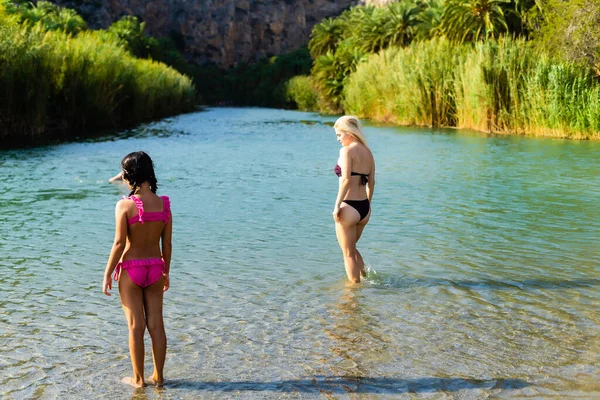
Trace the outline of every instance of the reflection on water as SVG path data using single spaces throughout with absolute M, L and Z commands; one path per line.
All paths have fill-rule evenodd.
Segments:
M 0 398 L 88 399 L 306 398 L 600 398 L 600 253 L 595 245 L 600 234 L 600 178 L 599 143 L 491 136 L 469 132 L 368 126 L 365 133 L 377 159 L 377 185 L 372 218 L 361 239 L 360 250 L 370 268 L 366 283 L 344 287 L 344 268 L 330 215 L 338 182 L 332 171 L 340 148 L 331 128 L 336 118 L 290 111 L 228 108 L 206 110 L 141 126 L 120 135 L 41 148 L 0 152 L 0 251 Z M 119 383 L 130 371 L 126 326 L 117 293 L 109 299 L 100 292 L 101 278 L 114 233 L 114 205 L 127 188 L 105 182 L 117 172 L 122 156 L 134 150 L 145 150 L 155 159 L 160 194 L 170 195 L 175 220 L 171 287 L 165 297 L 165 320 L 169 346 L 165 369 L 167 388 L 134 390 Z M 149 337 L 146 368 L 151 371 Z
M 341 290 L 341 294 L 335 306 L 330 310 L 331 318 L 323 329 L 332 340 L 331 357 L 327 362 L 331 366 L 335 375 L 341 377 L 348 377 L 357 382 L 361 378 L 369 376 L 369 363 L 389 362 L 391 358 L 385 349 L 389 340 L 377 331 L 378 322 L 370 317 L 370 311 L 364 303 L 364 299 L 359 286 L 347 284 Z
M 330 356 L 325 360 L 325 364 L 329 365 L 334 375 L 333 379 L 325 379 L 324 383 L 328 386 L 333 386 L 346 392 L 362 392 L 361 387 L 362 382 L 372 374 L 371 365 L 390 362 L 391 358 L 385 349 L 389 340 L 377 331 L 378 322 L 370 316 L 371 312 L 365 304 L 360 286 L 347 283 L 342 288 L 338 288 L 340 292 L 339 297 L 335 303 L 329 306 L 330 318 L 324 325 L 323 329 L 331 340 Z M 336 392 L 333 388 L 328 392 Z M 378 383 L 383 383 L 376 379 Z

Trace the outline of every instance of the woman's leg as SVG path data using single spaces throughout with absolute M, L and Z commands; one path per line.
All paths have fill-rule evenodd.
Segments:
M 163 319 L 163 295 L 164 279 L 162 276 L 161 279 L 144 289 L 144 300 L 146 315 L 146 321 L 152 342 L 152 350 L 154 365 L 154 371 L 152 377 L 154 383 L 158 386 L 164 386 L 164 380 L 163 371 L 166 355 L 167 342 Z
M 359 283 L 363 267 L 361 263 L 362 258 L 358 253 L 356 249 L 357 231 L 357 224 L 361 218 L 359 214 L 352 206 L 343 205 L 340 209 L 340 222 L 336 222 L 336 235 L 343 254 L 345 267 L 348 279 L 354 283 Z
M 137 387 L 144 386 L 144 336 L 145 328 L 144 305 L 143 290 L 129 279 L 128 271 L 122 271 L 119 278 L 119 292 L 122 305 L 129 329 L 129 347 L 133 370 L 133 378 L 124 378 L 123 381 Z
M 361 220 L 357 226 L 357 234 L 356 241 L 357 243 L 361 236 L 364 229 L 370 218 L 370 210 L 369 213 L 362 221 Z M 361 277 L 366 277 L 366 272 L 364 266 L 365 266 L 364 261 L 360 253 L 357 248 L 356 250 L 359 260 L 359 262 L 361 266 Z

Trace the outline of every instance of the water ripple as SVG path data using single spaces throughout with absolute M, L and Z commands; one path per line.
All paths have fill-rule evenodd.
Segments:
M 600 398 L 600 297 L 600 256 L 593 245 L 600 234 L 597 203 L 600 196 L 598 143 L 481 135 L 468 132 L 367 126 L 365 131 L 377 159 L 377 184 L 371 221 L 358 246 L 369 267 L 368 280 L 356 288 L 347 287 L 330 214 L 338 183 L 332 171 L 339 149 L 331 127 L 334 118 L 308 113 L 259 109 L 211 109 L 141 126 L 116 136 L 33 149 L 0 152 L 1 251 L 0 270 L 0 396 L 4 398 L 131 398 L 184 399 L 207 398 L 347 398 L 355 395 L 410 398 Z M 102 274 L 113 238 L 115 204 L 127 189 L 105 182 L 118 171 L 120 160 L 128 151 L 147 150 L 155 160 L 160 193 L 171 196 L 175 222 L 171 288 L 165 295 L 165 321 L 169 343 L 166 372 L 169 383 L 165 389 L 132 390 L 118 383 L 130 371 L 126 326 L 115 286 L 110 299 L 100 292 Z M 150 342 L 146 337 L 146 371 L 151 372 Z

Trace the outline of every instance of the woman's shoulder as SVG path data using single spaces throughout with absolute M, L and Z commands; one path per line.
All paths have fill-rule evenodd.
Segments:
M 116 206 L 116 210 L 118 211 L 127 212 L 131 209 L 136 207 L 134 200 L 127 196 L 123 196 L 120 200 L 117 201 Z
M 165 195 L 160 195 L 161 200 L 162 199 L 164 207 L 166 208 L 170 208 L 170 200 L 169 196 Z
M 134 201 L 133 196 L 123 196 L 117 201 L 117 205 L 122 204 L 122 205 L 127 204 L 133 203 Z
M 347 154 L 356 157 L 364 156 L 366 154 L 371 154 L 369 148 L 360 143 L 354 143 L 348 146 L 345 146 Z
M 122 196 L 122 197 L 117 203 L 117 204 L 121 204 L 125 206 L 128 206 L 141 203 L 142 201 L 141 199 L 137 197 L 132 195 L 133 196 Z

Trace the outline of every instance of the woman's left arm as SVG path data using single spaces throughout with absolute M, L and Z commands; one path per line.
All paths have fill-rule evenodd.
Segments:
M 126 245 L 127 235 L 127 208 L 124 200 L 122 200 L 117 203 L 115 210 L 115 216 L 116 224 L 114 241 L 106 267 L 102 287 L 104 294 L 108 296 L 112 296 L 109 292 L 112 288 L 112 281 L 111 276 L 116 266 L 122 255 Z
M 367 196 L 370 204 L 372 200 L 375 184 L 375 164 L 374 159 L 373 157 L 372 168 L 368 176 L 367 191 Z
M 161 235 L 162 251 L 162 257 L 165 264 L 165 269 L 163 273 L 164 281 L 163 292 L 168 290 L 170 286 L 170 279 L 169 275 L 170 271 L 170 266 L 172 254 L 172 223 L 173 217 L 171 212 L 169 220 L 165 226 Z
M 339 186 L 338 193 L 334 207 L 333 217 L 336 222 L 339 222 L 339 213 L 341 204 L 347 193 L 349 189 L 350 185 L 350 179 L 352 167 L 351 162 L 351 158 L 348 153 L 348 148 L 345 146 L 340 149 L 340 157 L 338 161 L 343 175 L 339 179 Z

